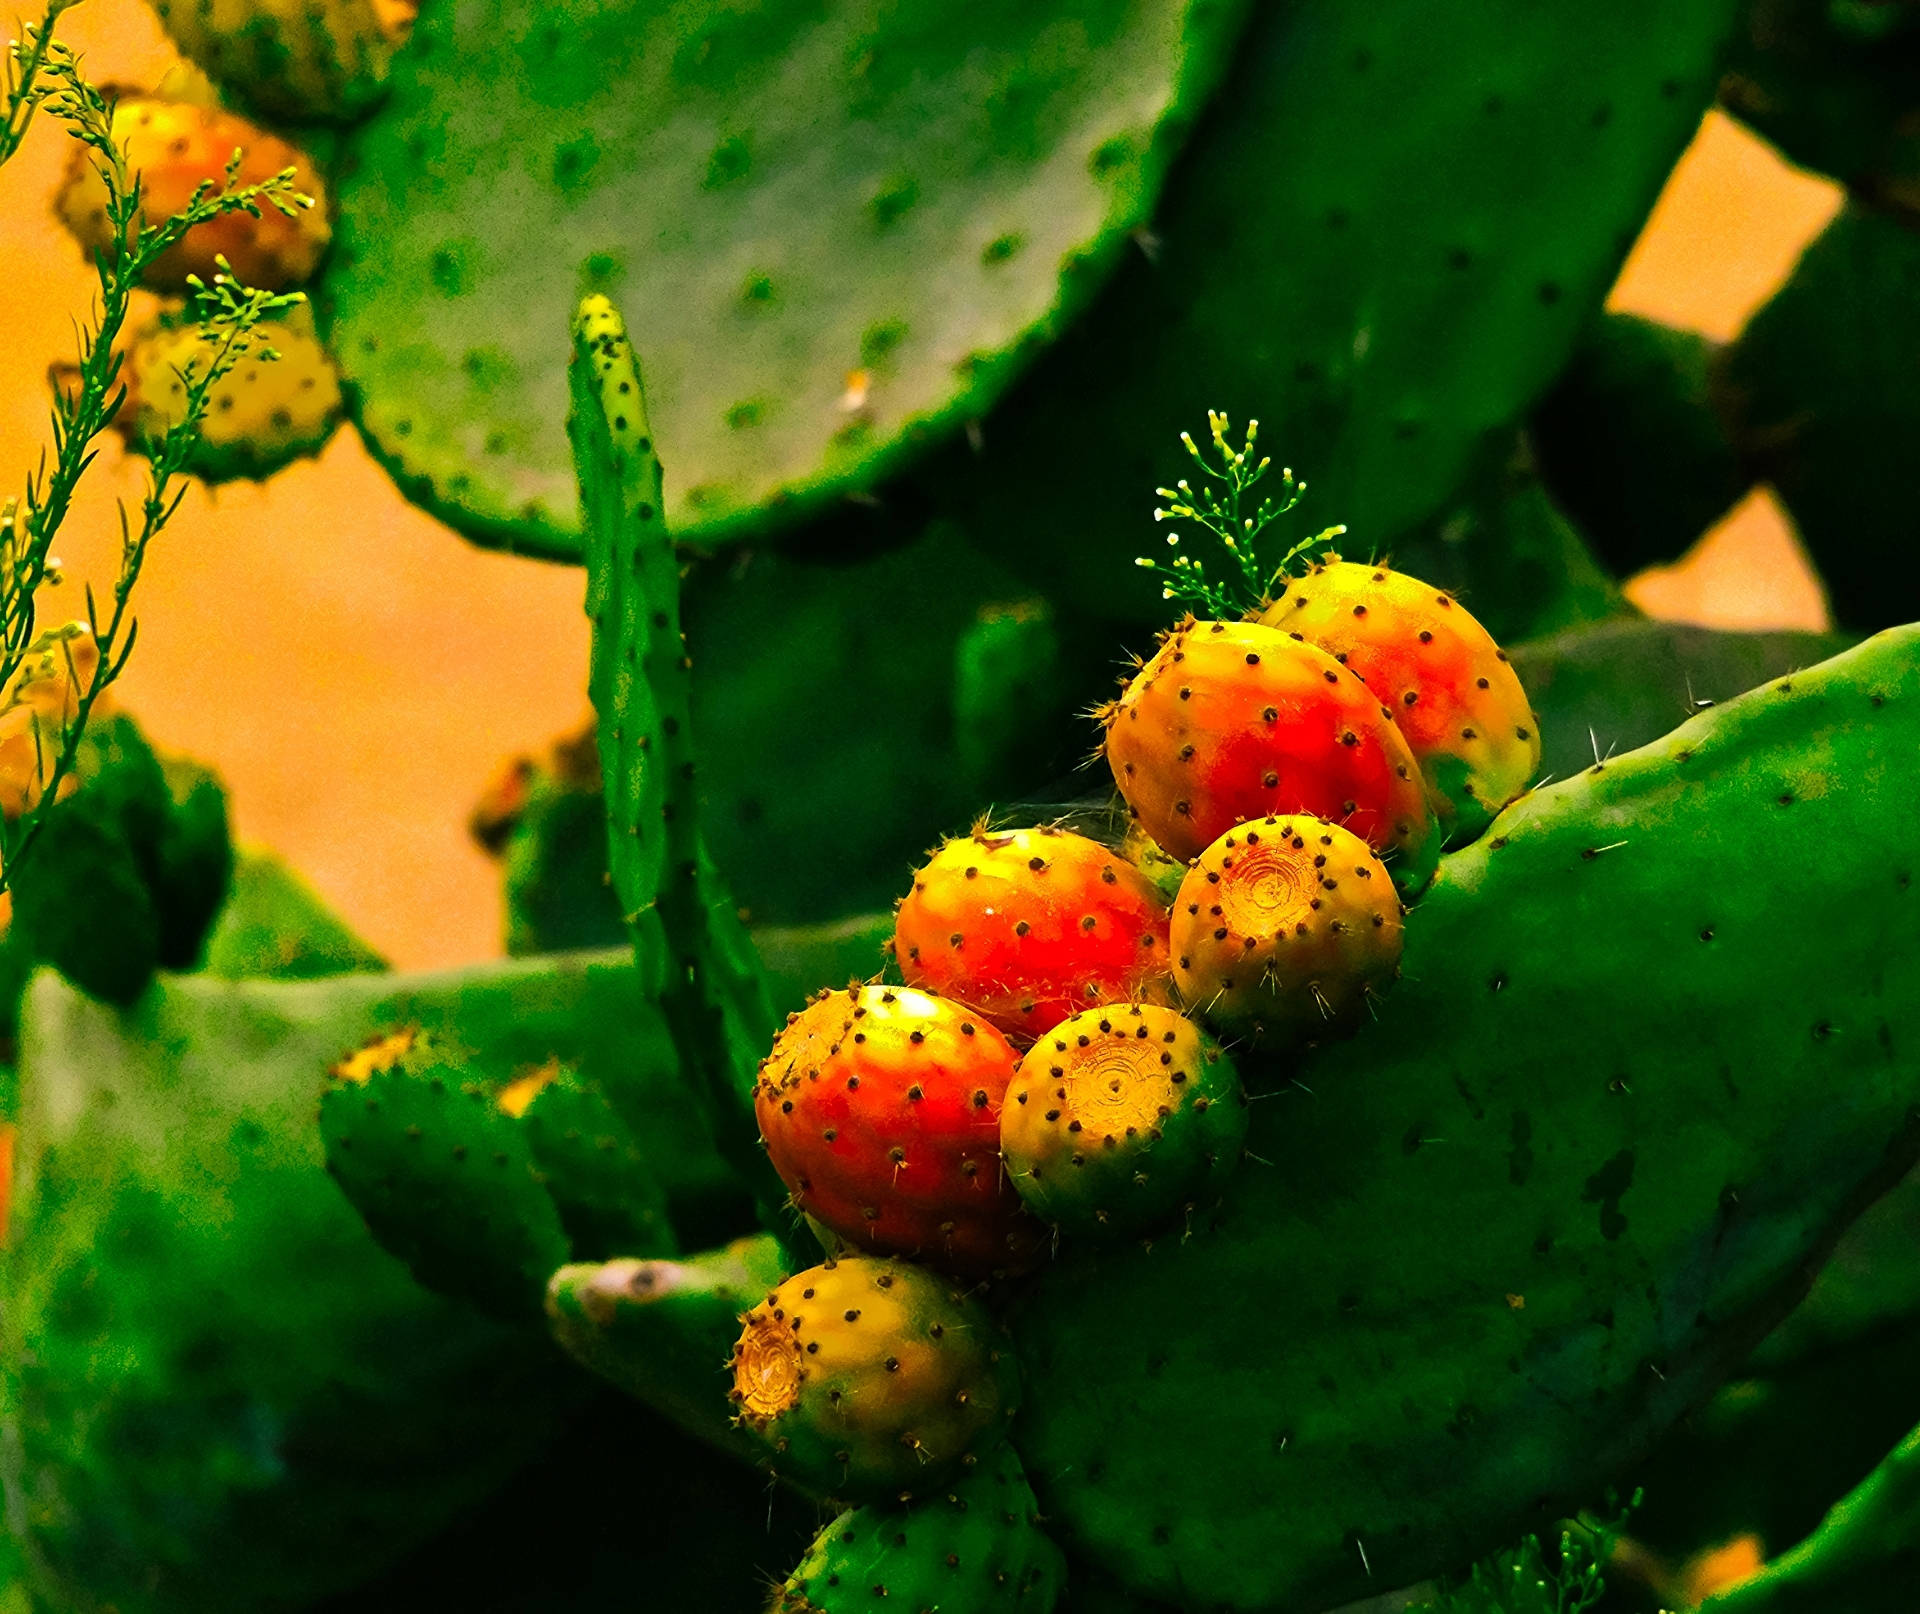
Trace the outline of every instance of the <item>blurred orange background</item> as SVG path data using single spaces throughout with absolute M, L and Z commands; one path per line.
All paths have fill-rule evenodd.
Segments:
M 587 644 L 579 572 L 480 552 L 405 503 L 346 428 L 316 461 L 298 463 L 266 483 L 195 489 L 151 555 L 139 592 L 140 642 L 118 695 L 158 743 L 212 763 L 228 784 L 239 837 L 283 853 L 372 944 L 402 967 L 438 967 L 497 955 L 504 923 L 498 870 L 466 837 L 467 811 L 509 755 L 537 749 L 584 718 Z M 1835 186 L 1792 169 L 1736 125 L 1713 113 L 1676 170 L 1612 293 L 1612 306 L 1727 339 L 1768 296 L 1840 203 Z M 70 142 L 43 121 L 0 179 L 0 490 L 15 491 L 47 442 L 47 367 L 73 353 L 73 324 L 94 291 L 92 272 L 49 211 Z M 1776 504 L 1762 489 L 1729 514 L 1680 565 L 1642 575 L 1629 592 L 1650 614 L 1735 627 L 1825 626 L 1825 603 Z M 117 555 L 116 498 L 138 498 L 144 467 L 107 441 L 61 537 L 66 583 L 48 592 L 44 621 L 84 614 L 83 587 L 110 585 Z M 141 0 L 85 0 L 61 24 L 97 81 L 151 87 L 176 59 Z

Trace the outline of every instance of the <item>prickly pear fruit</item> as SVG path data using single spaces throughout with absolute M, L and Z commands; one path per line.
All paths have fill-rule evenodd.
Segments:
M 1068 1233 L 1119 1236 L 1148 1233 L 1224 1182 L 1239 1163 L 1248 1123 L 1246 1099 L 1232 1062 L 1190 1019 L 1161 1005 L 1112 1004 L 1078 1014 L 1053 1029 L 1026 1054 L 1008 1090 L 1001 1120 L 1001 1144 L 1010 1177 L 1031 1210 Z
M 345 119 L 365 111 L 381 93 L 393 53 L 409 34 L 418 9 L 413 0 L 154 0 L 162 25 L 182 52 L 261 111 L 295 121 Z
M 1188 622 L 1167 635 L 1156 655 L 1131 679 L 1120 699 L 1105 710 L 1106 754 L 1122 795 L 1141 828 L 1170 855 L 1189 860 L 1235 825 L 1270 815 L 1306 812 L 1346 825 L 1391 861 L 1395 883 L 1409 896 L 1426 887 L 1436 867 L 1441 841 L 1416 762 L 1393 716 L 1359 677 L 1322 650 L 1260 623 Z
M 1303 636 L 1358 674 L 1381 702 L 1390 708 L 1424 775 L 1430 798 L 1449 846 L 1476 839 L 1499 810 L 1522 794 L 1541 760 L 1538 724 L 1507 656 L 1475 618 L 1448 593 L 1385 567 L 1347 562 L 1333 556 L 1290 585 L 1259 619 L 1264 624 Z
M 1175 978 L 1185 1003 L 1210 1021 L 1263 1042 L 1316 1041 L 1349 1030 L 1397 975 L 1403 937 L 1401 904 L 1384 867 L 1363 840 L 1341 826 L 1302 814 L 1267 818 L 1230 831 L 1195 860 L 1176 899 L 1172 929 Z
M 733 1398 L 740 1421 L 772 1446 L 775 1471 L 810 1488 L 852 1500 L 902 1498 L 938 1487 L 1001 1437 L 1015 1407 L 1014 1367 L 988 1314 L 942 1277 L 909 1263 L 851 1256 L 815 1267 L 785 1281 L 747 1315 L 733 1354 Z
M 1022 1265 L 1038 1246 L 1036 1232 L 999 1167 L 999 1106 L 1019 1056 L 1003 1035 L 979 1012 L 916 990 L 873 986 L 825 995 L 792 1018 L 761 1067 L 755 1090 L 755 1111 L 771 1160 L 799 1209 L 860 1249 L 915 1257 L 959 1272 L 982 1273 Z
M 265 477 L 298 457 L 315 454 L 329 440 L 341 414 L 342 400 L 335 366 L 305 317 L 264 323 L 255 329 L 253 350 L 221 381 L 210 396 L 188 468 L 210 482 Z M 187 369 L 204 374 L 215 353 L 196 325 L 162 322 L 141 334 L 130 347 L 124 371 L 129 395 L 117 423 L 133 445 L 160 438 L 185 413 Z M 278 357 L 265 358 L 262 349 L 271 349 Z
M 825 1527 L 775 1598 L 769 1614 L 869 1614 L 884 1597 L 888 1608 L 949 1611 L 953 1614 L 1046 1614 L 1057 1605 L 1065 1582 L 1065 1563 L 1060 1551 L 1040 1527 L 1038 1504 L 1015 1451 L 1004 1445 L 968 1475 L 910 1507 L 875 1505 L 844 1512 Z
M 309 279 L 330 241 L 325 189 L 314 166 L 296 149 L 244 119 L 218 109 L 136 95 L 119 101 L 112 114 L 112 134 L 141 183 L 145 221 L 156 225 L 185 210 L 202 182 L 219 189 L 236 148 L 243 152 L 236 183 L 259 184 L 286 169 L 294 169 L 294 190 L 313 201 L 311 206 L 294 204 L 292 217 L 263 201 L 258 219 L 245 211 L 231 212 L 196 226 L 149 266 L 144 282 L 155 290 L 182 290 L 191 274 L 210 281 L 218 271 L 215 259 L 224 255 L 238 279 L 251 286 L 280 291 Z M 77 145 L 55 207 L 73 234 L 89 252 L 109 246 L 113 227 L 106 213 L 107 193 L 88 148 Z
M 1011 1036 L 1031 1040 L 1080 1008 L 1137 996 L 1167 1002 L 1167 916 L 1164 902 L 1141 871 L 1097 842 L 1054 827 L 995 832 L 983 830 L 948 841 L 914 879 L 913 888 L 898 909 L 893 952 L 908 983 L 966 1004 Z

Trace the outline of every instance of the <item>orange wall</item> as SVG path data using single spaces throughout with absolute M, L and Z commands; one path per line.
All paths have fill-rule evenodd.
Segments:
M 228 781 L 241 837 L 284 852 L 369 939 L 403 966 L 445 965 L 497 953 L 502 922 L 497 870 L 468 842 L 463 825 L 472 802 L 507 755 L 534 748 L 583 719 L 587 646 L 578 572 L 479 553 L 403 502 L 347 430 L 314 462 L 298 464 L 266 484 L 195 490 L 153 553 L 139 593 L 141 637 L 120 694 L 159 742 L 212 762 Z M 1792 171 L 1727 121 L 1711 116 L 1669 186 L 1614 295 L 1614 305 L 1726 337 L 1763 301 L 1837 203 L 1832 187 Z M 0 488 L 16 488 L 45 441 L 46 368 L 71 353 L 70 318 L 88 303 L 91 276 L 76 247 L 51 221 L 48 204 L 66 157 L 64 136 L 44 123 L 0 179 Z M 1818 625 L 1825 611 L 1778 509 L 1761 493 L 1712 534 L 1689 565 L 1637 581 L 1634 598 L 1658 614 L 1743 625 Z M 47 620 L 78 614 L 83 582 L 109 583 L 115 564 L 114 498 L 138 496 L 142 467 L 106 445 L 62 538 L 67 582 L 45 601 Z M 140 0 L 86 0 L 62 24 L 97 80 L 151 86 L 173 59 Z

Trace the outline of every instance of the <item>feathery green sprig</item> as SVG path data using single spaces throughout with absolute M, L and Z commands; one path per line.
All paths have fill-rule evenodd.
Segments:
M 1186 478 L 1155 493 L 1168 504 L 1154 509 L 1154 520 L 1191 520 L 1217 537 L 1229 564 L 1223 576 L 1209 575 L 1205 561 L 1182 549 L 1182 534 L 1170 531 L 1166 545 L 1176 552 L 1168 565 L 1144 555 L 1135 564 L 1162 577 L 1164 599 L 1186 603 L 1200 616 L 1225 620 L 1252 613 L 1271 593 L 1293 564 L 1345 533 L 1346 527 L 1335 525 L 1293 544 L 1269 570 L 1259 557 L 1259 537 L 1272 522 L 1294 510 L 1308 487 L 1286 466 L 1280 469 L 1281 492 L 1248 510 L 1246 500 L 1272 467 L 1270 457 L 1255 458 L 1259 421 L 1249 421 L 1241 448 L 1235 450 L 1229 438 L 1231 423 L 1225 412 L 1208 411 L 1210 440 L 1219 464 L 1212 463 L 1189 433 L 1181 433 L 1181 441 L 1204 479 L 1198 489 Z

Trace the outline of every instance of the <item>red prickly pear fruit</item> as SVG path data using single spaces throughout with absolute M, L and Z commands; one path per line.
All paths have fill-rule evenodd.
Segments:
M 1003 1092 L 1019 1059 L 1014 1047 L 980 1012 L 912 989 L 873 985 L 823 996 L 790 1021 L 761 1067 L 755 1090 L 756 1115 L 773 1164 L 789 1189 L 796 1208 L 861 1250 L 913 1257 L 945 1269 L 979 1276 L 1026 1265 L 1039 1250 L 1040 1236 L 1000 1169 L 998 1125 Z
M 287 168 L 294 169 L 293 190 L 314 199 L 311 207 L 295 205 L 292 217 L 262 200 L 257 219 L 244 210 L 231 212 L 197 225 L 149 266 L 143 281 L 154 290 L 181 291 L 192 274 L 210 283 L 218 272 L 216 257 L 224 256 L 241 283 L 269 290 L 283 290 L 310 279 L 331 238 L 324 186 L 312 164 L 293 147 L 242 118 L 215 108 L 136 95 L 119 101 L 112 114 L 112 132 L 141 183 L 144 221 L 155 226 L 185 210 L 203 181 L 219 189 L 236 148 L 243 152 L 236 183 L 258 185 Z M 113 226 L 107 215 L 107 192 L 87 148 L 77 146 L 55 207 L 81 245 L 93 252 L 111 245 Z
M 1245 1095 L 1234 1067 L 1191 1020 L 1164 1006 L 1124 1002 L 1084 1011 L 1052 1029 L 1029 1051 L 1010 1085 L 1001 1121 L 1001 1144 L 1009 1175 L 1034 1213 L 1070 1234 L 1106 1238 L 1149 1233 L 1222 1184 L 1240 1162 L 1248 1123 Z
M 1363 840 L 1340 826 L 1300 814 L 1259 820 L 1230 831 L 1195 860 L 1176 899 L 1172 930 L 1175 978 L 1185 1003 L 1212 1023 L 1265 1044 L 1320 1040 L 1350 1031 L 1397 976 L 1403 941 L 1402 907 L 1385 868 Z
M 1472 614 L 1444 591 L 1388 568 L 1341 561 L 1337 556 L 1314 566 L 1260 616 L 1261 623 L 1301 635 L 1359 674 L 1390 709 L 1420 766 L 1448 845 L 1459 845 L 1478 837 L 1499 810 L 1522 794 L 1541 761 L 1538 725 L 1521 684 L 1506 655 Z
M 893 952 L 907 982 L 970 1006 L 1008 1035 L 1028 1041 L 1082 1007 L 1136 996 L 1169 1001 L 1166 903 L 1142 871 L 1092 839 L 1052 827 L 975 834 L 950 840 L 916 876 L 898 911 Z
M 936 1487 L 997 1443 L 1016 1408 L 1014 1363 L 989 1315 L 948 1280 L 906 1262 L 847 1256 L 790 1277 L 747 1314 L 732 1357 L 735 1417 L 770 1444 L 775 1472 L 811 1489 L 850 1500 L 894 1500 Z
M 1360 678 L 1327 653 L 1286 633 L 1256 623 L 1183 623 L 1104 712 L 1106 755 L 1122 795 L 1141 829 L 1173 857 L 1189 860 L 1235 825 L 1274 814 L 1306 812 L 1345 825 L 1392 862 L 1393 878 L 1404 895 L 1423 890 L 1436 868 L 1441 839 L 1417 764 L 1393 717 Z

